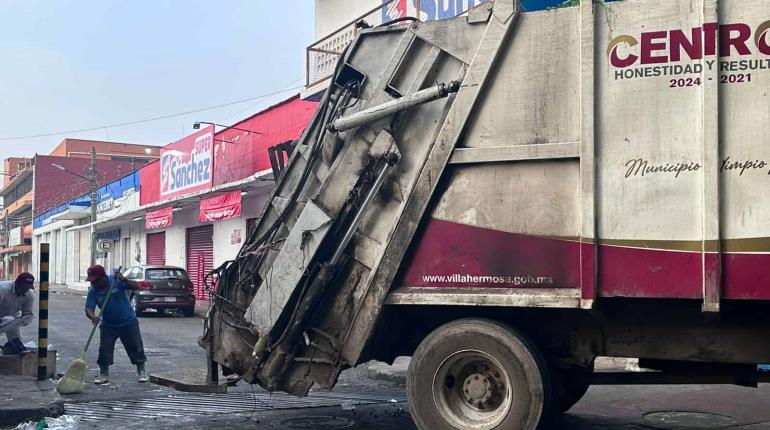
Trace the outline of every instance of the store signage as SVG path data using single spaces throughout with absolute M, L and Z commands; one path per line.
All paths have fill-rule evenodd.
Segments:
M 96 240 L 120 240 L 121 236 L 121 229 L 116 229 L 106 231 L 96 232 Z
M 241 216 L 241 190 L 236 190 L 201 200 L 200 205 L 199 221 L 203 222 L 212 221 L 218 221 Z
M 447 19 L 461 14 L 476 6 L 490 0 L 386 0 L 382 0 L 383 5 L 381 9 L 382 15 L 381 19 L 383 23 L 408 16 L 411 8 L 419 10 L 419 18 L 424 21 L 429 21 Z
M 10 230 L 9 235 L 9 246 L 14 246 L 23 244 L 22 243 L 22 228 L 21 226 Z
M 186 194 L 211 188 L 213 175 L 213 147 L 214 127 L 210 126 L 205 129 L 184 138 L 161 149 L 160 162 L 160 194 L 163 199 L 179 195 Z
M 236 245 L 241 243 L 242 241 L 242 229 L 234 229 L 231 235 L 231 245 Z
M 111 197 L 107 199 L 102 201 L 97 204 L 97 212 L 104 212 L 110 210 L 114 207 L 114 199 Z
M 173 219 L 173 206 L 167 206 L 153 211 L 147 211 L 145 219 L 145 229 L 149 230 L 166 228 L 172 225 Z

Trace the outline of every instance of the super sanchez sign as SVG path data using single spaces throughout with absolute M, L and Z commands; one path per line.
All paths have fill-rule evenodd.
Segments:
M 163 148 L 160 157 L 160 193 L 162 197 L 170 197 L 207 189 L 212 186 L 213 170 L 213 145 L 214 127 L 210 126 L 205 129 L 184 138 Z

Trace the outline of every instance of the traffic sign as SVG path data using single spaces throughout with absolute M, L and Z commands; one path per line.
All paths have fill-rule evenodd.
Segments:
M 113 242 L 110 240 L 100 240 L 97 247 L 99 251 L 105 252 L 109 252 L 111 251 Z

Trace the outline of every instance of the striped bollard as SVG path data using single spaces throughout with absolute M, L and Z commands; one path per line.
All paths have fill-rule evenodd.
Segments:
M 42 381 L 47 379 L 48 367 L 48 321 L 49 281 L 49 244 L 45 243 L 40 243 L 40 268 L 39 273 L 40 277 L 39 288 L 39 308 L 38 351 L 38 367 L 37 380 Z

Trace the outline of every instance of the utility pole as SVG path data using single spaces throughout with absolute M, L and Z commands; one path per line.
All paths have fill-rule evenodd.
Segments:
M 4 229 L 5 247 L 10 247 L 10 228 L 8 214 L 5 210 L 5 206 L 3 206 L 4 221 L 5 227 Z M 2 278 L 6 278 L 10 277 L 10 274 L 8 266 L 10 262 L 10 258 L 8 258 L 8 254 L 4 254 L 2 257 L 2 265 L 3 269 Z
M 96 228 L 95 223 L 97 219 L 97 207 L 98 203 L 97 186 L 96 155 L 96 149 L 92 145 L 91 152 L 91 158 L 87 178 L 89 183 L 91 204 L 91 224 L 90 231 L 91 235 L 90 264 L 92 265 L 96 264 L 96 249 L 97 245 L 96 234 Z

